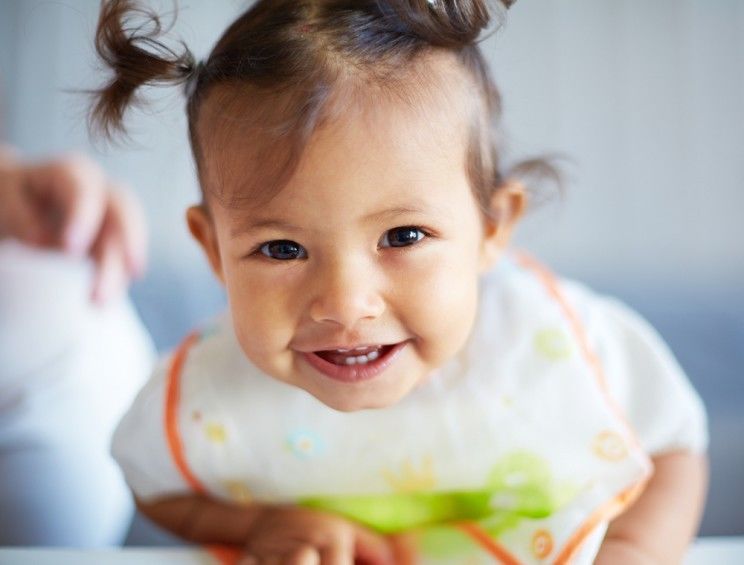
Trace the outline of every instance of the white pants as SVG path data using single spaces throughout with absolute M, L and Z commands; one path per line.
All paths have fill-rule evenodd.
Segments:
M 0 241 L 0 545 L 53 545 L 91 547 L 121 544 L 131 520 L 133 505 L 119 469 L 109 454 L 109 442 L 116 424 L 150 371 L 154 353 L 150 340 L 127 299 L 100 308 L 89 301 L 91 266 L 54 253 L 37 251 L 9 241 Z

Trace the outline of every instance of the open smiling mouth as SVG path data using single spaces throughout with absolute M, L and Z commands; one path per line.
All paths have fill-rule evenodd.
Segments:
M 309 364 L 324 375 L 333 379 L 345 382 L 356 382 L 374 378 L 388 368 L 408 342 L 401 342 L 396 344 L 367 346 L 350 349 L 325 350 L 310 352 L 303 354 Z

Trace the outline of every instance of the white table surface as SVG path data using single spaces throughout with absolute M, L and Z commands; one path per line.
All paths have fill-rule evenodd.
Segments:
M 693 545 L 688 553 L 685 565 L 744 565 L 744 537 L 708 537 L 706 538 L 699 538 Z
M 105 550 L 81 550 L 52 548 L 48 549 L 36 548 L 0 548 L 0 565 L 97 565 L 101 564 L 112 565 L 216 565 L 217 561 L 204 551 L 185 548 L 128 548 Z M 690 550 L 684 565 L 744 565 L 744 537 L 712 537 L 698 539 Z

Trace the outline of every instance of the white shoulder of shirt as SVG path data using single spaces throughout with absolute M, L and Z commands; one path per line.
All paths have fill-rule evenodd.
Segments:
M 122 469 L 127 483 L 140 500 L 149 500 L 192 491 L 175 464 L 166 435 L 165 420 L 166 393 L 170 368 L 176 350 L 162 356 L 156 365 L 149 379 L 117 427 L 112 440 L 112 455 Z M 206 323 L 200 331 L 201 339 L 189 350 L 188 361 L 191 370 L 199 371 L 204 365 L 213 366 L 207 362 L 216 359 L 224 363 L 235 362 L 235 357 L 241 355 L 233 333 L 229 314 L 225 312 Z
M 127 483 L 137 497 L 145 501 L 173 494 L 182 493 L 190 490 L 174 462 L 167 441 L 164 422 L 165 400 L 168 372 L 173 354 L 164 357 L 158 362 L 150 378 L 118 425 L 112 440 L 112 455 L 122 469 Z
M 676 451 L 705 452 L 708 442 L 707 423 L 704 405 L 667 345 L 653 327 L 637 313 L 618 300 L 595 293 L 582 284 L 562 278 L 559 283 L 565 296 L 585 326 L 590 349 L 599 357 L 610 392 L 623 409 L 628 420 L 646 451 L 652 455 Z

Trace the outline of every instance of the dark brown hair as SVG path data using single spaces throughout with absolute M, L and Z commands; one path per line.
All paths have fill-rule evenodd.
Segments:
M 290 178 L 309 136 L 322 124 L 329 114 L 329 101 L 343 82 L 356 81 L 379 86 L 396 82 L 427 53 L 446 52 L 453 56 L 472 81 L 479 98 L 478 112 L 472 124 L 466 165 L 475 196 L 485 211 L 493 193 L 504 185 L 504 176 L 500 170 L 495 131 L 500 112 L 500 98 L 477 42 L 488 27 L 497 24 L 512 0 L 259 0 L 227 28 L 205 61 L 197 63 L 185 44 L 176 49 L 163 40 L 168 30 L 163 30 L 159 16 L 129 0 L 103 0 L 96 36 L 96 48 L 100 57 L 114 73 L 109 82 L 96 92 L 91 115 L 92 128 L 109 137 L 122 130 L 126 107 L 141 102 L 135 94 L 142 85 L 181 84 L 185 88 L 190 139 L 202 189 L 223 198 L 223 202 L 235 204 L 242 198 L 257 198 L 262 192 L 271 196 Z M 237 123 L 250 125 L 253 162 L 256 168 L 241 195 L 224 195 L 216 184 L 207 182 L 205 130 L 231 129 L 211 127 L 215 120 L 227 125 Z M 209 95 L 218 93 L 220 100 L 206 118 L 202 115 Z M 521 170 L 549 166 L 538 160 L 520 164 Z M 238 103 L 239 112 L 229 111 Z

